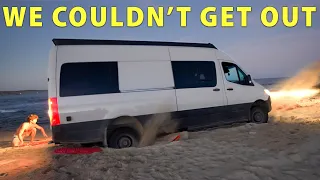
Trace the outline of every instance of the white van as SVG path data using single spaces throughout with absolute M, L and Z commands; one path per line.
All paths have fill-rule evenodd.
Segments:
M 142 41 L 69 39 L 53 39 L 54 45 L 50 53 L 48 75 L 49 114 L 54 143 L 99 143 L 114 148 L 123 148 L 137 146 L 140 138 L 143 134 L 145 124 L 151 116 L 155 114 L 170 113 L 172 120 L 178 122 L 177 130 L 188 130 L 196 128 L 208 127 L 239 122 L 249 122 L 266 123 L 268 119 L 268 114 L 271 110 L 271 101 L 268 91 L 256 82 L 237 64 L 228 55 L 218 50 L 213 44 Z

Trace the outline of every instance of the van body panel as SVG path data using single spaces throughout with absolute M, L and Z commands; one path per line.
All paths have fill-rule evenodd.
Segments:
M 234 82 L 229 80 L 235 80 L 238 74 L 238 78 L 241 78 L 241 70 L 244 75 L 248 75 L 237 63 L 228 56 L 223 53 L 219 53 L 220 58 L 219 61 L 221 73 L 223 77 L 224 87 L 224 91 L 226 95 L 227 100 L 227 104 L 226 104 L 229 109 L 229 115 L 233 119 L 243 119 L 247 118 L 249 113 L 252 106 L 256 101 L 261 100 L 267 102 L 269 96 L 264 92 L 264 88 L 259 84 L 253 81 L 253 85 L 245 85 L 238 82 Z M 224 72 L 223 65 L 224 67 L 224 63 L 228 63 L 232 66 L 234 66 L 229 74 Z M 237 69 L 235 69 L 238 68 L 238 72 Z
M 225 91 L 227 98 L 227 105 L 244 104 L 249 103 L 253 103 L 258 100 L 264 100 L 264 101 L 268 100 L 268 95 L 264 94 L 264 89 L 261 85 L 254 82 L 254 86 L 248 85 L 244 85 L 228 81 L 225 75 L 223 79 L 225 86 Z M 220 58 L 220 64 L 225 63 L 223 62 L 231 63 L 237 66 L 245 73 L 240 66 L 235 63 L 234 61 L 228 60 L 221 60 Z M 223 72 L 222 65 L 221 67 L 221 71 Z M 229 90 L 227 89 L 232 89 L 234 90 Z
M 102 46 L 98 45 L 94 45 L 72 46 L 67 45 L 65 46 L 59 46 L 59 53 L 60 57 L 58 59 L 58 68 L 62 63 L 69 62 L 89 62 L 94 61 L 98 62 L 113 61 L 167 61 L 170 59 L 168 49 L 167 47 L 142 46 L 118 46 L 104 45 Z
M 121 92 L 140 91 L 144 91 L 156 89 L 174 89 L 174 84 L 172 70 L 170 62 L 168 58 L 167 61 L 151 61 L 145 62 L 143 61 L 125 62 L 120 61 L 118 64 L 119 72 L 119 86 Z
M 248 112 L 252 104 L 245 104 L 213 107 L 192 109 L 188 110 L 159 113 L 142 115 L 132 116 L 140 122 L 144 126 L 148 121 L 152 119 L 156 120 L 157 115 L 170 116 L 171 121 L 165 124 L 175 126 L 177 123 L 176 129 L 177 131 L 186 130 L 195 130 L 204 128 L 208 127 L 214 127 L 224 125 L 229 125 L 233 123 L 239 123 L 248 121 Z M 105 137 L 110 137 L 110 133 L 117 127 L 111 125 L 110 123 L 112 119 L 107 119 L 101 120 L 100 118 L 95 120 L 79 122 L 79 123 L 62 124 L 59 126 L 54 126 L 52 129 L 53 138 L 56 143 L 83 143 L 102 142 Z M 231 109 L 241 109 L 245 109 L 248 111 L 241 111 L 236 114 L 234 113 L 230 113 Z M 107 133 L 105 127 L 108 127 Z M 157 127 L 161 129 L 161 126 Z
M 120 89 L 123 93 L 104 94 L 83 96 L 67 97 L 60 97 L 60 87 L 58 83 L 56 88 L 59 104 L 59 112 L 61 124 L 66 124 L 90 121 L 101 119 L 111 119 L 123 116 L 132 116 L 162 112 L 173 111 L 177 109 L 175 97 L 175 93 L 173 89 L 173 83 L 170 79 L 170 67 L 168 50 L 164 47 L 139 47 L 107 46 L 61 46 L 58 51 L 57 72 L 57 82 L 61 82 L 60 81 L 61 66 L 66 63 L 118 61 L 119 83 Z M 154 78 L 158 78 L 151 81 L 149 79 L 150 84 L 142 82 L 148 79 L 147 72 L 152 72 Z M 67 117 L 71 117 L 72 121 L 67 121 Z M 148 50 L 144 53 L 137 53 L 142 51 Z M 159 103 L 164 105 L 159 108 Z M 162 73 L 159 78 L 160 71 Z M 148 61 L 142 64 L 143 61 Z M 136 74 L 133 77 L 132 73 Z M 156 91 L 158 87 L 160 90 Z
M 216 53 L 216 58 L 219 60 L 223 60 L 221 59 L 226 60 L 233 61 L 231 57 L 227 54 L 224 52 L 220 50 L 214 50 Z
M 134 116 L 157 113 L 168 112 L 176 111 L 177 109 L 175 98 L 175 94 L 174 90 L 161 90 L 157 91 L 132 92 L 128 93 L 120 93 L 99 95 L 95 95 L 76 97 L 59 97 L 59 110 L 61 123 L 66 124 L 83 122 L 87 121 L 111 119 L 117 118 L 123 116 Z M 66 120 L 68 116 L 72 117 L 71 121 Z
M 47 74 L 48 80 L 48 97 L 55 97 L 57 96 L 56 81 L 56 66 L 57 58 L 56 56 L 58 47 L 54 46 L 50 49 L 49 55 L 48 70 Z
M 201 116 L 214 117 L 215 121 L 222 121 L 226 119 L 221 119 L 221 113 L 223 113 L 223 108 L 216 108 L 214 107 L 224 107 L 226 104 L 226 97 L 223 91 L 223 83 L 219 66 L 217 59 L 216 60 L 215 50 L 211 49 L 197 48 L 189 48 L 169 47 L 171 62 L 184 62 L 197 61 L 212 62 L 213 76 L 216 82 L 214 85 L 210 86 L 201 87 L 193 88 L 176 88 L 176 92 L 178 111 L 188 111 L 188 115 L 193 111 L 194 111 L 193 115 L 198 115 L 193 117 L 197 118 L 192 122 L 187 123 L 190 126 L 196 126 L 203 125 L 209 121 L 204 117 L 198 117 Z M 214 110 L 210 108 L 215 108 L 215 110 Z M 203 120 L 205 122 L 199 122 Z M 202 110 L 205 109 L 205 111 Z
M 169 47 L 170 57 L 171 60 L 174 61 L 200 61 L 217 60 L 216 55 L 216 51 L 215 49 L 201 48 L 183 47 Z

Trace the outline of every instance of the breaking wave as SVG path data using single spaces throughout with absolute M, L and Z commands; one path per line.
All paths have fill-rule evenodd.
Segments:
M 0 108 L 0 113 L 11 113 L 18 112 L 18 110 L 1 110 Z

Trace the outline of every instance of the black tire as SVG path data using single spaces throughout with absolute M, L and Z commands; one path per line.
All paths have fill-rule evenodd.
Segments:
M 264 108 L 260 107 L 253 107 L 251 110 L 250 116 L 251 122 L 256 123 L 267 123 L 269 118 L 268 115 L 268 113 Z
M 129 128 L 119 128 L 121 129 L 117 129 L 112 133 L 110 138 L 109 139 L 109 143 L 108 143 L 110 148 L 120 149 L 125 148 L 133 147 L 137 147 L 139 143 L 139 137 L 138 135 L 133 129 Z

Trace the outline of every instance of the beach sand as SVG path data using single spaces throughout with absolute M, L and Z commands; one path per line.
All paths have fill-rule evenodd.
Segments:
M 11 147 L 11 143 L 13 138 L 13 136 L 15 133 L 15 131 L 0 131 L 0 148 L 2 148 Z M 41 132 L 42 131 L 37 130 L 37 133 L 35 139 L 36 140 L 38 141 L 43 139 L 44 138 Z M 50 137 L 51 137 L 51 130 L 49 129 L 45 129 L 46 134 Z M 24 140 L 26 140 L 25 143 L 29 143 L 30 139 L 30 137 L 28 137 Z
M 140 148 L 131 148 L 119 150 L 105 148 L 102 152 L 86 155 L 59 155 L 52 153 L 56 147 L 52 144 L 46 144 L 33 147 L 16 148 L 4 147 L 0 149 L 0 179 L 104 179 L 113 180 L 118 179 L 131 180 L 162 179 L 166 180 L 193 179 L 212 179 L 231 180 L 235 179 L 254 180 L 258 179 L 265 180 L 286 180 L 305 179 L 312 180 L 320 179 L 320 173 L 319 169 L 320 163 L 320 97 L 315 97 L 289 103 L 283 100 L 273 101 L 274 108 L 271 114 L 270 122 L 266 124 L 254 124 L 250 123 L 226 128 L 221 128 L 188 133 L 188 137 L 171 143 L 163 141 L 154 145 Z M 41 133 L 38 133 L 38 138 L 41 138 Z

